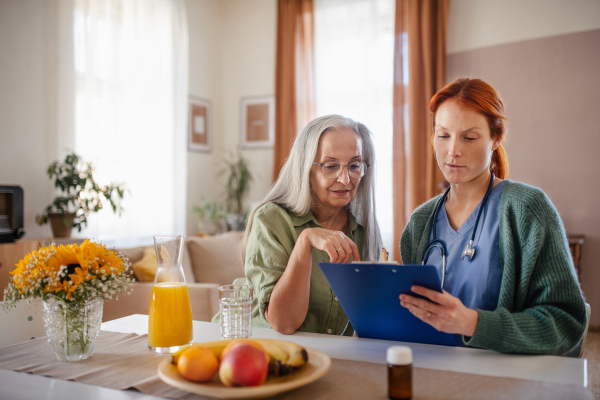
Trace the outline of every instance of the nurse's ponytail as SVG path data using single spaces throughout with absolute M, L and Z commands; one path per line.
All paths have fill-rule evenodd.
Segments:
M 502 141 L 506 131 L 507 119 L 504 115 L 504 106 L 502 100 L 499 95 L 491 85 L 479 79 L 460 78 L 454 81 L 443 88 L 431 98 L 430 109 L 433 115 L 433 126 L 435 130 L 435 119 L 436 113 L 441 104 L 447 100 L 454 100 L 463 108 L 481 113 L 487 119 L 492 139 Z M 503 179 L 507 179 L 509 170 L 508 161 L 508 157 L 501 142 L 493 153 L 490 168 L 497 178 Z
M 502 144 L 499 144 L 498 148 L 493 152 L 490 169 L 494 174 L 497 177 L 504 180 L 508 178 L 509 167 L 508 164 L 508 157 Z

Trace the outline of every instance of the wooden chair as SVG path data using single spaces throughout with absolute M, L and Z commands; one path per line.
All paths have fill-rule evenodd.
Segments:
M 45 331 L 42 312 L 42 301 L 37 301 L 30 303 L 23 300 L 18 302 L 16 308 L 12 309 L 8 312 L 0 309 L 0 347 L 5 347 L 17 343 L 45 336 Z M 2 304 L 4 303 L 0 301 L 0 308 Z

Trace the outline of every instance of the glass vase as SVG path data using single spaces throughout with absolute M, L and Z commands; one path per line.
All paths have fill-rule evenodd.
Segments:
M 78 361 L 87 359 L 92 355 L 100 330 L 103 311 L 103 298 L 97 298 L 84 302 L 71 302 L 52 297 L 47 300 L 43 301 L 43 318 L 47 337 L 55 355 L 59 361 Z

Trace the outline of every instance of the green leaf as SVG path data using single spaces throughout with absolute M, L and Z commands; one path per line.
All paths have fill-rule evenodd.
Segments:
M 124 197 L 126 189 L 121 185 L 101 186 L 94 180 L 92 164 L 84 162 L 79 155 L 69 151 L 63 162 L 55 161 L 47 168 L 47 174 L 50 179 L 54 179 L 54 186 L 61 191 L 63 195 L 56 196 L 52 203 L 46 207 L 45 211 L 36 217 L 36 222 L 42 224 L 47 222 L 47 214 L 52 211 L 61 212 L 76 212 L 77 216 L 73 226 L 80 231 L 87 223 L 87 215 L 91 212 L 96 212 L 102 209 L 101 197 L 106 197 L 109 201 L 114 212 L 121 212 L 121 202 Z M 118 195 L 113 200 L 112 196 L 114 190 Z
M 227 174 L 226 191 L 226 195 L 227 209 L 232 212 L 239 214 L 243 214 L 243 201 L 249 192 L 250 187 L 250 183 L 253 179 L 247 160 L 241 155 L 231 154 L 229 158 L 224 160 L 225 168 L 220 171 L 219 175 Z

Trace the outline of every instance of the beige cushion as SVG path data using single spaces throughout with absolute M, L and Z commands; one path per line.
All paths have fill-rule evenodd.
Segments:
M 192 268 L 191 261 L 187 245 L 184 245 L 183 249 L 182 264 L 183 269 L 187 284 L 188 283 L 194 283 L 195 281 L 194 274 Z M 124 255 L 129 258 L 129 262 L 133 264 L 142 259 L 144 255 L 146 246 L 130 248 L 120 248 L 115 250 L 120 252 Z M 150 246 L 154 250 L 153 246 Z M 186 237 L 186 241 L 188 240 Z
M 244 276 L 244 271 L 239 246 L 243 236 L 242 232 L 233 231 L 211 237 L 199 238 L 189 238 L 187 244 L 192 262 L 192 267 L 196 282 L 216 283 L 220 285 L 230 284 L 237 278 Z
M 158 267 L 156 252 L 155 253 L 154 247 L 149 246 L 145 248 L 144 255 L 142 259 L 132 264 L 132 268 L 139 282 L 154 282 L 155 275 Z
M 134 263 L 142 259 L 144 254 L 144 247 L 136 247 L 132 248 L 128 248 L 118 249 L 115 250 L 121 253 L 128 258 L 130 263 Z

